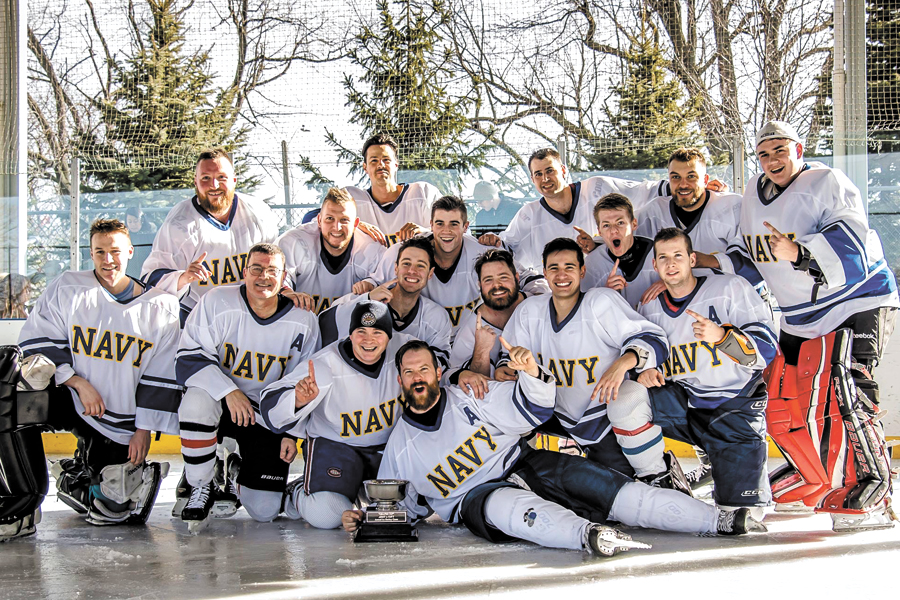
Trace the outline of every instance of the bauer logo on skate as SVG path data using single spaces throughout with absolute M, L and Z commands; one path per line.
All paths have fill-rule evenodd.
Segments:
M 154 343 L 143 340 L 132 335 L 103 330 L 98 333 L 98 329 L 90 327 L 83 328 L 79 325 L 73 325 L 72 354 L 82 354 L 96 358 L 118 362 L 124 362 L 126 358 L 130 360 L 133 367 L 140 368 L 143 354 L 152 347 Z
M 466 478 L 482 466 L 484 462 L 476 446 L 481 446 L 483 452 L 495 452 L 497 447 L 487 429 L 483 426 L 453 451 L 456 456 L 451 454 L 446 457 L 447 469 L 443 463 L 436 465 L 432 473 L 425 476 L 445 499 L 453 489 L 464 482 Z
M 203 261 L 204 266 L 210 271 L 210 277 L 205 281 L 197 281 L 198 286 L 214 286 L 230 284 L 243 280 L 243 270 L 246 264 L 247 254 L 243 253 L 221 259 L 217 258 Z

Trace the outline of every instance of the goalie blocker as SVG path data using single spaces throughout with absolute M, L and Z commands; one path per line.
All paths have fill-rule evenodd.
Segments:
M 852 330 L 841 329 L 822 337 L 806 341 L 801 345 L 797 365 L 787 365 L 780 352 L 765 371 L 769 397 L 766 416 L 769 433 L 789 463 L 769 473 L 772 492 L 775 503 L 801 502 L 821 512 L 832 514 L 835 531 L 892 526 L 891 520 L 896 518 L 890 508 L 891 479 L 890 464 L 882 427 L 877 421 L 878 406 L 870 402 L 851 374 L 851 358 Z

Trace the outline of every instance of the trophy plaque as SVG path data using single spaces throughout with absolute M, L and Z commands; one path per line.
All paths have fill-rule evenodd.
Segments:
M 365 514 L 354 536 L 354 542 L 413 542 L 418 541 L 418 533 L 405 509 L 399 507 L 399 501 L 405 498 L 407 481 L 403 480 L 376 480 L 364 481 L 366 493 L 372 502 L 365 510 Z

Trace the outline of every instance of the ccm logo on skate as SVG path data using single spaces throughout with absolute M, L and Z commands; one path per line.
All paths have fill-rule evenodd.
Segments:
M 341 469 L 335 468 L 334 467 L 327 469 L 327 472 L 328 476 L 335 478 L 340 478 L 342 474 L 342 473 Z
M 742 492 L 741 496 L 747 497 L 751 497 L 751 496 L 755 497 L 761 495 L 762 491 L 763 490 L 749 490 Z

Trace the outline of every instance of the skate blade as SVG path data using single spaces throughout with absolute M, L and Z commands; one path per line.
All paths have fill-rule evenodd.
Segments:
M 171 516 L 179 519 L 183 509 L 186 505 L 188 501 L 188 498 L 177 498 L 172 510 Z
M 228 501 L 224 502 L 218 502 L 214 503 L 210 511 L 210 515 L 215 518 L 228 518 L 232 517 L 236 514 L 238 507 L 235 503 Z
M 209 526 L 209 516 L 208 518 L 198 521 L 186 521 L 190 535 L 197 535 Z
M 633 540 L 617 540 L 615 541 L 617 549 L 625 551 L 625 550 L 636 549 L 651 549 L 652 545 L 651 544 L 631 539 Z
M 832 514 L 833 525 L 832 530 L 837 533 L 853 533 L 867 531 L 890 529 L 894 527 L 894 521 L 887 515 L 883 513 L 876 515 L 867 514 L 859 515 L 846 515 Z
M 747 533 L 767 533 L 768 529 L 764 523 L 754 519 L 750 519 L 748 525 Z
M 808 506 L 801 502 L 790 502 L 786 503 L 775 503 L 775 512 L 782 513 L 805 513 L 810 514 L 815 512 L 815 507 Z

